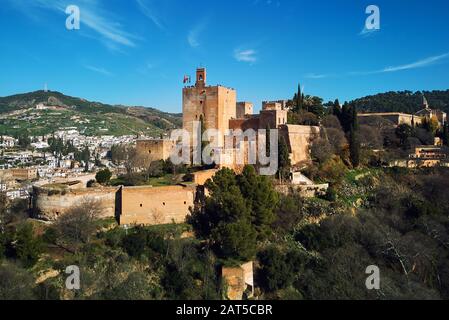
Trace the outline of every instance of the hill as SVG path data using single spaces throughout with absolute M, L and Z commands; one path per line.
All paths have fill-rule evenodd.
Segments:
M 422 104 L 423 100 L 422 95 L 424 94 L 428 101 L 431 108 L 434 109 L 440 109 L 448 113 L 449 113 L 449 90 L 443 91 L 421 91 L 416 92 L 406 91 L 382 93 L 357 99 L 351 102 L 361 111 L 370 112 L 395 112 L 414 113 L 422 109 Z
M 110 105 L 65 95 L 59 92 L 45 91 L 32 92 L 5 97 L 0 97 L 0 134 L 13 135 L 26 131 L 31 135 L 41 135 L 50 133 L 62 127 L 76 127 L 81 132 L 87 135 L 120 135 L 143 134 L 154 136 L 158 136 L 170 130 L 181 126 L 182 120 L 179 114 L 166 113 L 153 108 L 137 107 L 130 107 L 119 105 Z M 43 108 L 37 108 L 37 104 L 44 104 Z

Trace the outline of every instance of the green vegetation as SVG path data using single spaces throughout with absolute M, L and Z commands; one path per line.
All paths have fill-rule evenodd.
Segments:
M 416 92 L 406 91 L 382 93 L 357 99 L 352 102 L 357 108 L 359 110 L 373 112 L 402 112 L 412 114 L 424 108 L 422 104 L 423 100 L 422 95 L 424 94 L 428 101 L 431 108 L 443 110 L 445 112 L 449 113 L 449 90 L 441 91 L 435 90 L 437 91 L 428 91 Z
M 0 192 L 0 298 L 59 299 L 223 299 L 226 285 L 222 283 L 219 270 L 223 266 L 234 266 L 252 259 L 255 263 L 255 295 L 260 299 L 449 299 L 449 169 L 443 167 L 415 169 L 386 167 L 390 160 L 406 155 L 410 147 L 417 144 L 431 144 L 435 134 L 441 136 L 447 145 L 448 126 L 435 132 L 431 123 L 418 128 L 402 125 L 396 128 L 383 119 L 375 119 L 370 123 L 357 123 L 357 110 L 363 109 L 357 102 L 340 105 L 337 101 L 327 104 L 327 111 L 319 98 L 306 96 L 299 90 L 289 103 L 295 108 L 290 120 L 299 123 L 313 123 L 318 120 L 323 127 L 322 134 L 313 144 L 311 151 L 313 161 L 303 173 L 313 180 L 330 184 L 327 194 L 312 198 L 304 198 L 293 190 L 285 194 L 276 193 L 272 178 L 257 175 L 255 168 L 247 166 L 240 175 L 224 168 L 206 183 L 207 197 L 198 197 L 187 224 L 124 228 L 117 226 L 113 219 L 101 219 L 101 204 L 92 202 L 82 202 L 71 208 L 51 226 L 27 219 L 27 202 L 9 202 Z M 111 152 L 114 163 L 123 164 L 128 172 L 112 181 L 106 169 L 96 177 L 99 182 L 115 185 L 168 185 L 191 180 L 194 168 L 173 165 L 170 161 L 145 162 L 131 147 L 115 146 Z M 70 291 L 65 288 L 65 268 L 69 265 L 81 266 L 82 290 Z M 382 275 L 380 290 L 366 290 L 367 266 L 378 266 Z M 286 179 L 291 166 L 285 143 L 280 140 L 279 179 Z M 70 146 L 54 139 L 50 147 L 57 153 L 66 153 Z M 51 192 L 63 192 L 67 186 L 61 185 Z M 133 168 L 146 168 L 139 173 Z
M 101 184 L 105 184 L 109 183 L 110 179 L 111 179 L 112 175 L 111 171 L 109 169 L 105 169 L 98 172 L 95 177 L 96 181 Z
M 347 169 L 332 187 L 332 195 L 321 198 L 304 199 L 295 193 L 280 195 L 273 191 L 270 181 L 257 175 L 252 167 L 247 167 L 240 176 L 227 169 L 222 170 L 207 184 L 211 194 L 192 211 L 191 225 L 169 225 L 124 229 L 117 226 L 112 219 L 99 219 L 99 204 L 83 203 L 73 208 L 55 224 L 50 226 L 28 221 L 25 217 L 12 219 L 8 212 L 19 212 L 10 202 L 1 208 L 3 225 L 0 240 L 0 298 L 13 297 L 44 299 L 217 299 L 223 298 L 223 287 L 217 270 L 223 265 L 235 265 L 250 258 L 256 260 L 255 278 L 256 296 L 262 299 L 449 299 L 449 237 L 449 201 L 446 194 L 449 189 L 449 170 L 445 168 L 402 170 L 360 166 L 357 170 Z M 69 292 L 64 285 L 66 265 L 79 265 L 83 276 L 82 290 Z M 372 264 L 381 269 L 381 289 L 370 291 L 365 288 L 366 268 Z M 46 273 L 51 274 L 38 284 L 34 281 Z M 197 238 L 189 237 L 193 228 Z
M 255 169 L 251 166 L 246 166 L 242 174 L 237 176 L 231 169 L 223 169 L 216 174 L 213 179 L 205 184 L 210 193 L 210 197 L 206 198 L 205 202 L 197 205 L 192 214 L 190 221 L 198 237 L 209 241 L 210 246 L 219 257 L 226 259 L 246 261 L 253 258 L 256 252 L 257 242 L 265 239 L 270 233 L 270 226 L 274 219 L 273 211 L 278 200 L 270 180 L 265 177 L 257 175 Z
M 25 132 L 33 136 L 39 136 L 52 133 L 57 128 L 75 127 L 82 133 L 89 136 L 114 135 L 130 135 L 143 134 L 158 136 L 168 130 L 179 127 L 181 123 L 181 116 L 166 113 L 150 108 L 113 106 L 67 96 L 57 92 L 50 92 L 38 91 L 36 92 L 0 98 L 0 134 L 17 136 Z M 55 110 L 38 110 L 34 107 L 40 102 L 50 106 L 62 107 Z M 18 113 L 9 114 L 14 111 Z

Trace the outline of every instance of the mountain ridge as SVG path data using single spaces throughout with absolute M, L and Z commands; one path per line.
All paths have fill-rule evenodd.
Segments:
M 167 113 L 152 107 L 116 105 L 112 105 L 76 97 L 69 96 L 57 91 L 38 91 L 17 94 L 0 98 L 0 134 L 16 134 L 22 130 L 26 130 L 30 135 L 47 134 L 56 128 L 49 126 L 60 124 L 56 121 L 52 121 L 53 116 L 62 115 L 60 126 L 67 127 L 76 127 L 88 135 L 110 134 L 114 135 L 137 134 L 143 134 L 153 136 L 159 136 L 181 126 L 182 118 L 180 114 Z M 41 109 L 36 107 L 42 103 Z
M 422 109 L 423 107 L 423 95 L 425 96 L 431 109 L 439 109 L 449 114 L 449 89 L 447 90 L 419 91 L 414 92 L 406 90 L 407 91 L 391 91 L 363 97 L 351 101 L 351 104 L 356 106 L 358 110 L 366 112 L 401 112 L 413 114 Z

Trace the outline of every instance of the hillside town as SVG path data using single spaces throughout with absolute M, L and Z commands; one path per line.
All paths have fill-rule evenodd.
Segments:
M 116 172 L 121 169 L 111 162 L 110 157 L 111 147 L 117 145 L 131 145 L 136 143 L 137 137 L 133 135 L 125 136 L 84 136 L 75 128 L 60 128 L 51 135 L 37 136 L 29 136 L 27 145 L 21 146 L 20 138 L 5 136 L 0 136 L 0 183 L 1 189 L 12 200 L 18 198 L 25 199 L 30 197 L 30 193 L 33 185 L 38 185 L 63 182 L 80 179 L 86 182 L 90 179 L 94 179 L 96 171 L 100 168 L 106 167 Z M 72 151 L 61 153 L 53 149 L 50 145 L 53 141 L 65 145 L 70 144 Z M 88 151 L 88 158 L 84 155 L 80 158 L 79 153 Z

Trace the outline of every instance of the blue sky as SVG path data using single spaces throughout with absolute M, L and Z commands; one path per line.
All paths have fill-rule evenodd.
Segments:
M 374 0 L 370 1 L 348 0 L 307 1 L 297 0 L 191 0 L 0 0 L 0 96 L 38 90 L 48 83 L 48 89 L 105 103 L 150 106 L 169 112 L 181 112 L 182 80 L 185 73 L 194 77 L 196 66 L 208 67 L 208 84 L 221 84 L 238 89 L 238 100 L 254 102 L 258 108 L 261 101 L 290 98 L 300 81 L 306 93 L 323 97 L 326 101 L 338 98 L 343 101 L 371 94 L 393 90 L 428 90 L 449 88 L 449 0 Z M 380 8 L 380 31 L 363 33 L 366 17 L 365 8 L 372 3 Z M 70 4 L 79 6 L 81 13 L 81 29 L 68 31 L 65 26 L 68 15 L 63 11 Z

